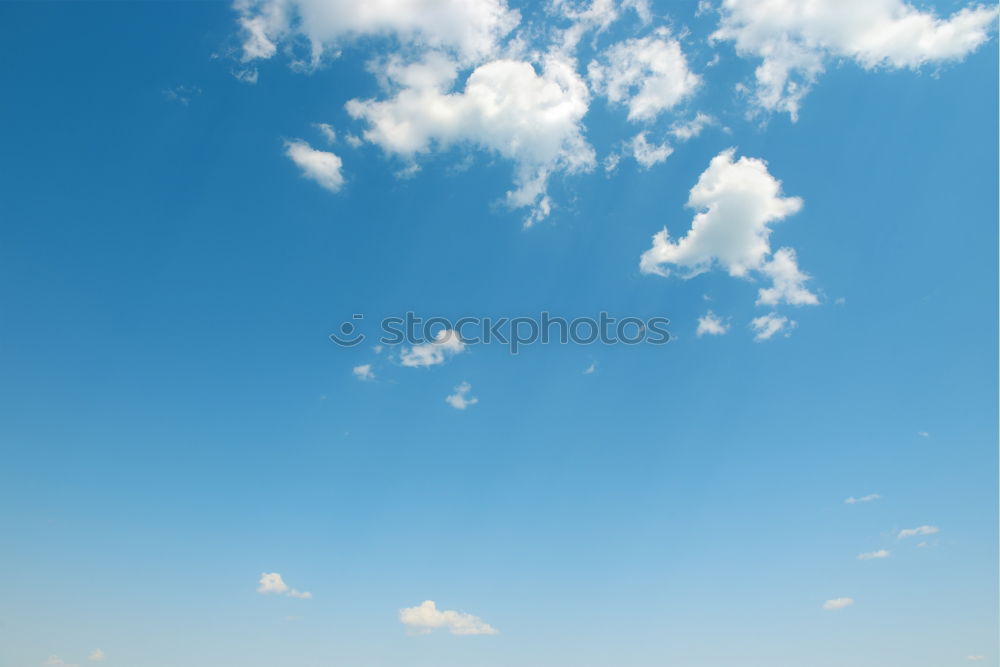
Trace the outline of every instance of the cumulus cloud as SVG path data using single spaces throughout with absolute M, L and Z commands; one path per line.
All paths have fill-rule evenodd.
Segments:
M 890 551 L 883 549 L 871 552 L 862 553 L 857 556 L 858 560 L 884 559 L 890 557 Z
M 704 128 L 717 123 L 713 116 L 698 112 L 694 118 L 688 121 L 675 121 L 671 126 L 670 133 L 680 141 L 687 141 L 700 135 Z
M 698 318 L 698 323 L 696 333 L 698 337 L 705 335 L 723 335 L 729 330 L 730 326 L 722 320 L 711 311 L 709 311 L 703 316 Z
M 582 119 L 588 110 L 589 91 L 569 60 L 554 56 L 546 57 L 540 72 L 529 62 L 502 58 L 480 65 L 468 76 L 461 90 L 454 90 L 458 73 L 457 64 L 441 54 L 429 54 L 419 62 L 406 64 L 394 59 L 385 66 L 385 77 L 398 90 L 388 100 L 351 100 L 345 105 L 350 115 L 367 123 L 364 139 L 411 163 L 423 154 L 456 146 L 478 148 L 514 162 L 514 188 L 505 195 L 510 208 L 529 208 L 528 225 L 548 216 L 552 203 L 547 193 L 547 181 L 556 172 L 575 173 L 592 169 L 595 163 L 594 152 L 584 137 Z
M 751 328 L 755 332 L 754 339 L 757 342 L 768 340 L 780 332 L 784 331 L 786 337 L 791 334 L 787 331 L 797 326 L 796 322 L 772 312 L 772 313 L 755 318 L 751 320 Z
M 370 364 L 364 364 L 353 367 L 352 374 L 359 379 L 365 381 L 370 381 L 375 379 L 375 375 Z
M 667 28 L 658 28 L 651 36 L 629 39 L 611 46 L 588 66 L 588 75 L 596 93 L 605 95 L 611 104 L 624 104 L 628 109 L 628 120 L 633 121 L 653 121 L 660 113 L 673 108 L 692 95 L 701 84 L 701 79 L 689 69 L 688 62 L 679 42 Z
M 437 333 L 434 340 L 426 343 L 415 345 L 401 353 L 400 358 L 402 365 L 409 367 L 426 367 L 441 364 L 449 357 L 463 352 L 466 346 L 455 330 L 442 330 Z
M 771 280 L 771 287 L 759 289 L 758 304 L 777 305 L 783 302 L 795 305 L 818 304 L 818 298 L 804 286 L 810 277 L 799 269 L 795 252 L 790 248 L 781 248 L 772 254 L 770 243 L 771 225 L 799 211 L 803 207 L 801 198 L 782 196 L 780 182 L 769 173 L 766 163 L 759 159 L 744 157 L 734 160 L 735 150 L 730 148 L 716 156 L 690 191 L 687 206 L 697 211 L 687 235 L 673 242 L 666 228 L 654 235 L 652 247 L 641 256 L 640 268 L 643 272 L 667 276 L 677 269 L 683 278 L 690 278 L 718 266 L 734 277 L 750 278 L 755 274 Z
M 282 42 L 294 46 L 302 42 L 308 46 L 308 64 L 315 67 L 326 54 L 337 54 L 341 48 L 361 37 L 390 37 L 405 46 L 447 50 L 468 63 L 479 60 L 495 52 L 501 41 L 520 21 L 519 13 L 509 8 L 503 0 L 440 0 L 432 3 L 421 0 L 377 0 L 361 3 L 350 0 L 237 0 L 235 5 L 242 31 L 242 57 L 244 61 L 272 58 Z
M 279 573 L 262 573 L 257 590 L 258 593 L 266 595 L 286 595 L 290 597 L 302 599 L 309 599 L 312 597 L 311 593 L 299 591 L 288 587 Z
M 460 635 L 495 635 L 498 631 L 477 617 L 470 614 L 448 610 L 438 610 L 434 601 L 428 600 L 417 606 L 400 610 L 399 617 L 401 622 L 415 632 L 425 634 L 440 628 L 447 629 L 451 634 Z
M 938 533 L 940 529 L 937 526 L 923 525 L 918 527 L 910 529 L 905 529 L 898 532 L 897 539 L 905 539 L 910 537 L 931 535 Z
M 843 501 L 847 504 L 865 503 L 880 499 L 882 497 L 878 494 L 870 494 L 865 496 L 859 497 L 849 497 Z
M 467 382 L 463 382 L 456 387 L 453 394 L 449 395 L 445 398 L 446 402 L 456 409 L 463 410 L 470 406 L 479 402 L 478 398 L 474 397 L 470 395 L 472 386 Z
M 106 660 L 106 655 L 100 648 L 96 648 L 88 655 L 88 660 L 93 661 L 102 661 Z
M 629 143 L 629 147 L 632 155 L 640 165 L 648 169 L 657 164 L 665 161 L 673 152 L 673 148 L 666 143 L 654 144 L 647 141 L 647 132 L 639 132 Z
M 285 141 L 286 155 L 300 168 L 304 176 L 314 181 L 322 187 L 333 192 L 339 191 L 345 182 L 342 173 L 342 159 L 333 153 L 314 149 L 307 142 L 300 140 Z
M 739 55 L 762 60 L 755 72 L 754 103 L 763 110 L 788 112 L 795 120 L 802 99 L 831 60 L 847 58 L 866 69 L 916 69 L 926 64 L 960 60 L 988 40 L 997 16 L 997 8 L 971 4 L 944 19 L 929 11 L 922 11 L 903 0 L 775 0 L 723 0 L 720 23 L 712 38 L 732 42 Z
M 313 125 L 323 136 L 326 141 L 331 144 L 335 142 L 337 137 L 336 132 L 330 124 L 326 123 L 314 123 Z
M 823 610 L 841 610 L 854 604 L 854 599 L 847 597 L 842 597 L 834 599 L 828 600 L 823 604 Z

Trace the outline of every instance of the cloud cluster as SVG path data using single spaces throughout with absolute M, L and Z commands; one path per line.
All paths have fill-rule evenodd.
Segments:
M 400 621 L 416 633 L 425 634 L 437 629 L 447 629 L 451 634 L 460 635 L 495 635 L 498 631 L 477 617 L 470 614 L 449 610 L 438 610 L 434 601 L 428 600 L 417 606 L 400 610 L 399 617 Z
M 350 100 L 345 107 L 350 115 L 367 123 L 363 138 L 413 165 L 420 155 L 453 147 L 469 147 L 487 151 L 514 162 L 514 187 L 505 198 L 511 208 L 529 208 L 527 225 L 547 217 L 552 207 L 546 188 L 550 176 L 557 172 L 574 173 L 591 170 L 595 163 L 594 151 L 585 139 L 582 119 L 589 107 L 589 91 L 570 60 L 553 55 L 544 58 L 540 71 L 530 62 L 512 59 L 495 59 L 474 69 L 460 90 L 455 90 L 459 66 L 441 53 L 431 53 L 413 64 L 394 59 L 387 64 L 383 74 L 395 92 L 387 99 Z
M 256 593 L 267 595 L 286 595 L 290 597 L 302 599 L 308 599 L 312 598 L 312 594 L 308 592 L 302 592 L 295 589 L 290 589 L 285 583 L 279 573 L 262 573 Z
M 960 60 L 988 40 L 996 20 L 997 8 L 980 5 L 967 6 L 945 20 L 928 11 L 922 11 L 902 0 L 781 0 L 724 0 L 720 9 L 721 19 L 712 39 L 732 42 L 739 55 L 762 60 L 755 72 L 754 103 L 762 110 L 787 112 L 795 120 L 802 100 L 830 60 L 841 58 L 851 59 L 865 69 L 914 69 L 926 64 Z
M 509 8 L 503 0 L 440 0 L 433 2 L 422 0 L 371 0 L 361 3 L 350 0 L 237 0 L 235 5 L 242 31 L 242 59 L 248 61 L 270 58 L 276 54 L 280 43 L 304 43 L 308 49 L 307 64 L 315 67 L 326 54 L 337 54 L 341 48 L 361 38 L 378 37 L 394 40 L 404 47 L 443 49 L 468 62 L 479 60 L 495 52 L 500 42 L 520 21 L 520 13 Z

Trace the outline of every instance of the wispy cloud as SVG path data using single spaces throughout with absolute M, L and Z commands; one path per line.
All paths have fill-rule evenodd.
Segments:
M 865 553 L 862 553 L 857 556 L 858 560 L 884 559 L 890 557 L 890 551 L 883 549 L 879 550 Z
M 931 535 L 938 533 L 940 529 L 937 526 L 923 525 L 918 527 L 910 529 L 905 529 L 898 532 L 897 539 L 905 539 L 910 537 Z
M 851 497 L 847 498 L 844 502 L 847 504 L 865 503 L 880 499 L 882 497 L 878 494 L 870 494 L 865 496 L 859 497 Z

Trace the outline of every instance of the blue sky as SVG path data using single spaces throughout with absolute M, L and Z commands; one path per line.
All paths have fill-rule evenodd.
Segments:
M 8 575 L 0 601 L 0 664 L 254 667 L 539 666 L 932 667 L 997 664 L 997 49 L 994 8 L 955 2 L 799 2 L 508 4 L 494 0 L 429 5 L 257 0 L 244 3 L 1 3 L 0 256 L 0 561 Z M 467 345 L 414 365 L 412 344 L 375 350 L 376 321 L 410 311 L 427 316 L 669 317 L 669 345 L 529 345 L 516 357 L 501 345 Z M 327 337 L 354 313 L 364 313 L 365 344 L 341 349 Z

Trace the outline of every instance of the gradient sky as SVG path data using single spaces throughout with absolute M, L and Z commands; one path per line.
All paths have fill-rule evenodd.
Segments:
M 994 9 L 955 2 L 826 1 L 794 19 L 795 0 L 655 3 L 519 5 L 487 0 L 411 12 L 414 2 L 371 4 L 369 17 L 341 0 L 295 0 L 286 26 L 273 0 L 246 2 L 0 2 L 0 448 L 0 561 L 7 576 L 0 595 L 0 667 L 103 664 L 133 667 L 937 667 L 997 664 L 997 47 Z M 327 337 L 354 313 L 364 313 L 366 334 L 384 316 L 532 316 L 543 310 L 564 316 L 668 317 L 674 339 L 668 345 L 534 345 L 513 357 L 502 345 L 474 345 L 423 368 L 402 363 L 410 346 L 339 348 Z M 741 171 L 702 198 L 717 204 L 717 232 L 694 252 L 670 245 L 653 273 L 639 261 L 665 226 L 674 245 L 691 230 L 696 183 L 725 160 L 757 170 L 754 184 Z M 741 252 L 753 205 L 794 198 L 798 208 L 755 228 L 769 243 L 742 277 L 724 253 Z M 474 90 L 517 102 L 485 115 Z M 779 248 L 793 248 L 798 274 L 772 264 Z M 678 129 L 700 113 L 713 119 L 691 138 Z M 758 317 L 785 326 L 765 340 L 751 324 Z M 759 296 L 777 277 L 788 280 L 776 303 Z M 527 203 L 506 198 L 542 175 Z M 477 403 L 446 402 L 464 382 Z M 754 72 L 791 71 L 777 88 Z M 765 63 L 763 53 L 774 44 L 794 44 Z M 715 334 L 697 327 L 711 311 Z

